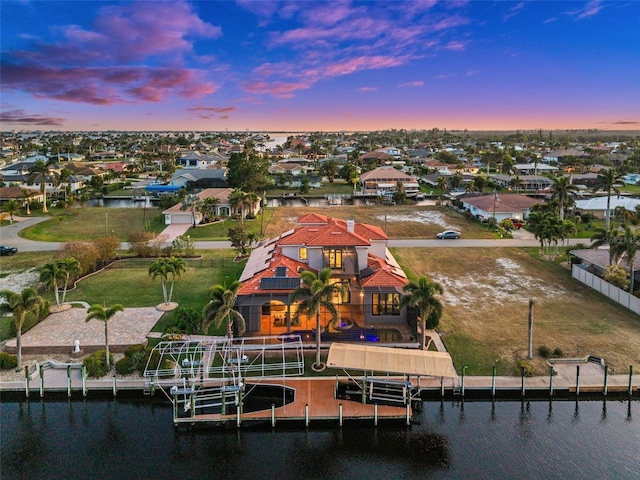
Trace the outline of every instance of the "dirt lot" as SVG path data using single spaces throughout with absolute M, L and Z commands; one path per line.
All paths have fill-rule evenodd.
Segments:
M 357 222 L 378 226 L 384 230 L 390 238 L 434 238 L 436 233 L 449 229 L 460 230 L 464 232 L 466 238 L 493 238 L 493 234 L 478 223 L 468 221 L 461 215 L 447 207 L 423 206 L 383 206 L 361 207 L 346 206 L 342 207 L 291 207 L 275 209 L 272 219 L 266 229 L 266 237 L 272 237 L 297 226 L 297 220 L 299 216 L 311 213 L 318 213 L 332 217 L 343 219 L 353 219 Z
M 435 249 L 416 248 L 412 249 L 394 249 L 394 254 L 410 276 L 428 275 L 442 284 L 445 290 L 443 298 L 445 310 L 439 329 L 457 364 L 486 365 L 486 368 L 474 367 L 477 372 L 489 373 L 494 362 L 503 374 L 513 373 L 516 359 L 527 357 L 527 322 L 529 297 L 535 299 L 533 344 L 535 357 L 539 346 L 544 345 L 551 349 L 560 348 L 566 357 L 593 355 L 603 357 L 616 372 L 625 372 L 629 365 L 640 365 L 640 319 L 631 312 L 611 302 L 571 278 L 567 269 L 556 264 L 541 260 L 527 250 L 502 248 L 484 249 L 479 248 Z M 546 371 L 546 363 L 539 357 L 533 362 L 539 373 Z

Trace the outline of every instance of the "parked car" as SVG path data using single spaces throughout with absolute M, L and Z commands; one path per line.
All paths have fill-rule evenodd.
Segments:
M 0 245 L 0 256 L 9 256 L 13 255 L 19 251 L 16 247 L 11 247 L 4 245 Z
M 439 233 L 436 236 L 436 238 L 441 239 L 459 239 L 461 235 L 461 233 L 456 231 L 451 230 L 447 230 Z
M 515 218 L 510 218 L 516 230 L 520 229 L 523 225 L 523 221 Z

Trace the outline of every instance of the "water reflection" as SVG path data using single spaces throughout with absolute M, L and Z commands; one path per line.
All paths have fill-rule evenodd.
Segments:
M 174 429 L 170 407 L 163 403 L 150 404 L 148 400 L 133 401 L 119 398 L 115 401 L 65 400 L 58 401 L 5 402 L 1 404 L 2 444 L 2 479 L 83 478 L 219 478 L 294 479 L 307 478 L 330 479 L 347 476 L 355 479 L 472 478 L 578 478 L 578 472 L 588 472 L 592 478 L 635 478 L 640 468 L 637 447 L 640 442 L 640 424 L 632 422 L 632 409 L 638 407 L 639 401 L 581 401 L 579 405 L 567 401 L 477 402 L 426 402 L 419 422 L 407 427 L 402 423 L 373 425 L 346 421 L 343 428 L 330 424 L 313 424 L 308 428 L 280 423 L 274 430 L 268 424 L 258 429 L 243 425 L 241 429 L 186 428 Z

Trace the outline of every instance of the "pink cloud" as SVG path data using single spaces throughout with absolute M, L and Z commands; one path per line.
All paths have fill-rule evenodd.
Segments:
M 601 4 L 600 0 L 591 0 L 584 8 L 578 11 L 572 13 L 577 14 L 577 20 L 590 17 L 597 14 L 603 7 Z
M 379 89 L 376 87 L 361 87 L 357 89 L 356 90 L 356 91 L 361 92 L 371 92 L 376 91 Z
M 91 30 L 75 25 L 60 26 L 51 30 L 59 36 L 60 40 L 47 43 L 39 39 L 32 40 L 32 50 L 6 51 L 0 72 L 3 88 L 25 91 L 36 97 L 100 105 L 137 102 L 157 102 L 174 95 L 189 98 L 210 94 L 218 87 L 207 79 L 207 72 L 182 67 L 185 54 L 193 56 L 192 38 L 218 38 L 221 34 L 220 28 L 202 21 L 185 2 L 155 2 L 152 9 L 147 2 L 135 2 L 131 4 L 119 4 L 105 7 L 100 10 Z M 156 66 L 158 59 L 163 65 Z
M 359 57 L 336 63 L 327 66 L 325 71 L 327 76 L 339 76 L 353 73 L 360 70 L 366 70 L 387 68 L 401 65 L 406 63 L 407 58 L 395 57 L 374 56 L 372 57 Z
M 267 94 L 284 99 L 293 97 L 293 92 L 310 88 L 310 84 L 302 82 L 279 82 L 254 81 L 250 82 L 243 82 L 241 85 L 243 89 L 250 93 L 257 94 Z
M 234 107 L 210 107 L 198 106 L 196 107 L 189 108 L 186 110 L 193 112 L 202 112 L 225 113 L 232 112 L 236 110 L 238 108 Z
M 412 82 L 407 82 L 399 84 L 398 86 L 401 87 L 422 87 L 424 86 L 424 82 L 422 81 L 410 81 Z
M 507 21 L 514 16 L 518 14 L 520 10 L 522 10 L 525 6 L 525 2 L 521 2 L 508 9 L 508 13 L 503 16 L 503 21 Z
M 7 124 L 18 125 L 28 125 L 51 126 L 60 126 L 64 124 L 65 119 L 46 115 L 32 114 L 28 114 L 25 110 L 19 109 L 0 112 L 0 122 Z
M 461 51 L 465 49 L 466 47 L 466 43 L 461 41 L 451 41 L 442 48 L 447 50 L 454 51 Z

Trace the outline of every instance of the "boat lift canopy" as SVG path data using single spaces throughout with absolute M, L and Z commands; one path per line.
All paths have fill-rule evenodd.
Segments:
M 436 352 L 420 350 L 362 345 L 333 343 L 330 348 L 327 363 L 327 367 L 410 375 L 454 378 L 456 374 L 450 355 L 445 352 Z

